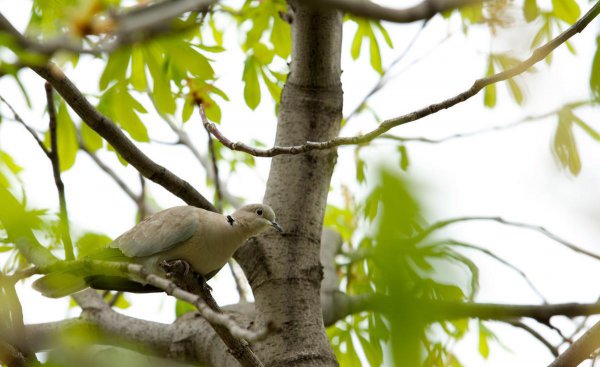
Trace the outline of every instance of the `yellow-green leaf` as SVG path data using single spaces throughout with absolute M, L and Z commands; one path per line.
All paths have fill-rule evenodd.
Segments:
M 144 91 L 147 87 L 147 82 L 144 61 L 143 53 L 141 47 L 135 47 L 132 52 L 132 63 L 131 78 L 130 80 L 132 85 L 136 90 L 140 91 Z
M 103 141 L 101 137 L 85 123 L 82 122 L 80 132 L 81 130 L 81 136 L 86 148 L 91 151 L 94 152 L 101 148 L 103 145 Z
M 578 19 L 580 15 L 580 10 L 579 6 L 575 0 L 552 0 L 553 8 L 554 8 L 553 12 L 556 17 L 570 24 L 575 23 Z
M 539 8 L 538 8 L 536 0 L 525 0 L 523 10 L 524 17 L 527 22 L 531 22 L 537 18 L 539 14 Z
M 115 80 L 120 81 L 125 80 L 126 72 L 128 67 L 129 61 L 131 54 L 131 48 L 125 47 L 114 52 L 110 55 L 104 70 L 102 74 L 99 82 L 99 86 L 101 90 L 105 90 L 108 86 L 110 82 Z
M 257 66 L 252 55 L 246 59 L 244 70 L 243 72 L 244 90 L 244 98 L 247 105 L 253 110 L 257 107 L 260 102 L 261 94 L 259 82 L 257 72 Z
M 281 19 L 279 16 L 275 16 L 271 33 L 270 41 L 274 47 L 274 53 L 283 59 L 287 59 L 291 52 L 291 32 L 289 24 Z
M 57 113 L 57 127 L 56 131 L 60 169 L 61 171 L 65 171 L 72 167 L 75 162 L 77 152 L 79 147 L 77 139 L 76 128 L 69 114 L 65 102 L 61 103 Z

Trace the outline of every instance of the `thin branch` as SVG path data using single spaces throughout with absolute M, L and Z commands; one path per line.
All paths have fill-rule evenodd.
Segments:
M 531 327 L 521 321 L 516 321 L 506 321 L 506 323 L 516 327 L 524 330 L 534 337 L 536 339 L 542 343 L 550 352 L 556 358 L 559 354 L 559 349 L 555 346 L 542 335 L 537 331 Z
M 29 133 L 34 139 L 40 148 L 49 159 L 50 157 L 50 153 L 42 141 L 38 136 L 34 129 L 29 126 L 16 111 L 13 106 L 9 103 L 0 95 L 0 99 L 10 110 L 13 115 L 15 121 L 19 122 Z
M 28 365 L 25 358 L 22 353 L 13 346 L 5 342 L 0 341 L 0 362 L 5 365 L 9 367 L 27 367 Z
M 49 116 L 49 128 L 51 147 L 49 156 L 52 166 L 55 184 L 57 189 L 59 198 L 61 235 L 64 246 L 66 260 L 74 260 L 74 255 L 73 244 L 71 239 L 69 221 L 65 193 L 64 184 L 61 177 L 60 164 L 60 159 L 58 150 L 57 133 L 57 127 L 56 112 L 54 102 L 53 91 L 52 87 L 49 83 L 45 83 L 45 88 L 47 100 L 47 105 Z
M 590 357 L 600 346 L 600 321 L 593 326 L 560 355 L 548 366 L 551 367 L 572 367 L 577 366 L 582 362 Z
M 217 208 L 186 181 L 177 176 L 167 169 L 153 161 L 140 150 L 112 121 L 95 109 L 73 83 L 64 74 L 56 65 L 50 64 L 45 67 L 32 67 L 33 70 L 49 82 L 61 95 L 64 99 L 83 121 L 113 146 L 119 154 L 145 177 L 160 185 L 190 205 L 196 206 L 214 212 Z
M 233 142 L 223 135 L 212 122 L 206 127 L 219 141 L 230 149 L 244 152 L 259 157 L 271 157 L 283 154 L 299 154 L 314 150 L 323 150 L 346 145 L 359 145 L 368 143 L 395 127 L 418 120 L 463 102 L 474 96 L 484 88 L 489 85 L 512 78 L 523 73 L 542 60 L 558 47 L 577 33 L 581 32 L 600 12 L 600 2 L 596 2 L 592 8 L 579 20 L 559 35 L 545 44 L 535 49 L 530 57 L 510 68 L 496 74 L 476 80 L 470 88 L 455 96 L 404 115 L 384 121 L 376 129 L 364 134 L 347 137 L 339 137 L 326 141 L 317 142 L 308 141 L 304 144 L 292 146 L 277 146 L 267 149 L 259 149 L 251 147 L 241 142 Z
M 90 151 L 82 140 L 80 135 L 78 138 L 79 142 L 79 146 L 80 150 L 86 153 L 94 162 L 98 167 L 114 180 L 115 182 L 132 201 L 137 201 L 138 197 L 133 191 L 118 175 L 118 174 L 114 171 L 99 158 L 94 152 Z
M 527 123 L 539 121 L 540 120 L 554 115 L 565 109 L 573 110 L 595 104 L 599 102 L 596 98 L 592 100 L 579 101 L 569 103 L 557 109 L 541 114 L 527 116 L 517 121 L 508 124 L 491 127 L 465 133 L 460 133 L 437 139 L 433 139 L 422 137 L 401 137 L 389 134 L 384 134 L 380 136 L 380 138 L 398 141 L 403 143 L 410 142 L 416 142 L 434 144 L 440 144 L 451 140 L 476 136 L 482 134 L 510 129 L 520 126 Z
M 499 217 L 474 216 L 472 217 L 461 217 L 440 221 L 433 224 L 412 238 L 410 240 L 416 243 L 421 241 L 435 231 L 445 227 L 456 223 L 472 221 L 491 221 L 510 226 L 536 231 L 550 239 L 566 247 L 575 252 L 588 256 L 597 260 L 600 260 L 600 255 L 588 251 L 577 246 L 566 240 L 565 240 L 541 226 L 518 222 L 509 221 Z
M 396 57 L 388 67 L 384 70 L 375 86 L 369 91 L 357 105 L 345 118 L 346 122 L 356 115 L 366 104 L 369 98 L 370 98 L 382 89 L 387 84 L 390 79 L 389 77 L 389 73 L 408 53 L 412 48 L 424 30 L 428 23 L 429 19 L 427 19 L 422 22 L 421 26 L 415 34 L 409 43 L 398 57 Z
M 403 9 L 396 9 L 381 6 L 369 1 L 351 0 L 304 0 L 304 2 L 316 7 L 321 7 L 337 9 L 354 15 L 360 17 L 393 22 L 398 23 L 408 23 L 420 20 L 428 19 L 439 13 L 465 6 L 477 4 L 481 2 L 480 0 L 425 0 L 418 4 L 412 7 Z
M 479 246 L 456 240 L 446 240 L 442 241 L 439 241 L 434 244 L 429 244 L 426 246 L 434 246 L 438 244 L 440 245 L 444 244 L 452 246 L 456 246 L 466 248 L 483 253 L 499 262 L 508 267 L 520 275 L 521 277 L 536 294 L 544 303 L 548 303 L 546 299 L 529 278 L 523 270 L 487 249 Z

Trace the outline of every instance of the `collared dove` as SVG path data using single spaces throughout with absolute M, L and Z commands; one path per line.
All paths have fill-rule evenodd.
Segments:
M 167 209 L 150 216 L 117 238 L 107 247 L 90 258 L 111 261 L 124 261 L 142 264 L 148 271 L 163 276 L 164 272 L 160 265 L 164 261 L 180 259 L 187 261 L 196 272 L 208 280 L 220 270 L 246 240 L 272 227 L 282 233 L 282 228 L 275 220 L 275 214 L 269 206 L 260 204 L 250 204 L 242 207 L 232 214 L 227 216 L 190 206 L 181 206 Z M 80 267 L 50 273 L 34 282 L 33 287 L 46 296 L 55 298 L 65 296 L 90 286 L 97 289 L 108 289 L 133 292 L 151 292 L 160 290 L 121 277 L 85 274 Z

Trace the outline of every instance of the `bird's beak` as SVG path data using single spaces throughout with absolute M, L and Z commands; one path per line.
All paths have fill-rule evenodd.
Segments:
M 277 222 L 273 221 L 271 223 L 272 227 L 274 227 L 278 232 L 283 233 L 284 230 L 283 229 Z

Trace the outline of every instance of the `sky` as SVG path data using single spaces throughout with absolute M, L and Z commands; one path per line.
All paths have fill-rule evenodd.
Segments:
M 582 162 L 582 171 L 576 178 L 561 169 L 553 157 L 550 148 L 557 122 L 553 116 L 509 129 L 450 140 L 441 144 L 407 143 L 410 162 L 407 174 L 417 187 L 430 222 L 451 217 L 485 215 L 544 226 L 560 236 L 590 251 L 600 253 L 599 219 L 600 145 L 576 128 L 575 134 Z M 485 72 L 487 52 L 507 52 L 524 59 L 535 30 L 520 20 L 515 9 L 515 21 L 510 30 L 502 30 L 493 38 L 486 27 L 473 27 L 465 37 L 457 18 L 447 22 L 436 16 L 420 34 L 417 42 L 395 69 L 398 75 L 369 102 L 382 119 L 392 118 L 454 95 L 466 89 Z M 589 98 L 588 78 L 599 23 L 596 19 L 585 31 L 572 39 L 578 53 L 574 57 L 563 47 L 556 50 L 553 65 L 538 64 L 535 71 L 520 78 L 525 84 L 525 105 L 520 107 L 512 102 L 504 84 L 498 84 L 498 106 L 494 109 L 484 109 L 482 93 L 453 108 L 392 130 L 397 136 L 438 138 L 514 123 L 526 116 L 542 114 L 569 102 Z M 471 223 L 452 226 L 444 235 L 482 245 L 520 267 L 537 286 L 549 302 L 594 302 L 600 294 L 592 279 L 598 279 L 600 268 L 596 262 L 570 251 L 535 232 L 488 223 Z M 110 179 L 96 168 L 87 156 L 79 154 L 75 167 L 64 174 L 73 232 L 93 230 L 116 237 L 134 224 L 135 207 Z M 233 141 L 273 141 L 276 124 L 272 103 L 262 103 L 255 112 L 244 107 L 241 84 L 243 54 L 236 45 L 238 34 L 234 30 L 227 32 L 225 44 L 235 45 L 227 53 L 216 56 L 215 70 L 219 76 L 219 85 L 229 94 L 231 101 L 222 105 L 223 122 L 219 129 Z M 28 134 L 16 123 L 5 121 L 0 127 L 0 147 L 11 153 L 25 169 L 22 176 L 31 206 L 55 209 L 58 205 L 50 166 Z M 492 345 L 489 361 L 477 355 L 477 335 L 468 336 L 455 347 L 466 366 L 527 366 L 548 364 L 553 358 L 544 347 L 524 332 L 500 323 L 491 323 L 492 328 L 506 346 Z M 473 254 L 481 270 L 481 289 L 478 300 L 484 302 L 513 303 L 539 303 L 540 299 L 519 276 L 488 258 Z M 344 112 L 349 113 L 378 80 L 378 75 L 370 68 L 366 44 L 358 61 L 351 60 L 350 49 L 354 26 L 348 23 L 345 27 L 343 61 Z M 32 95 L 34 110 L 28 109 L 13 82 L 0 78 L 0 94 L 10 101 L 27 122 L 39 129 L 47 127 L 43 81 L 28 70 L 21 74 Z M 183 147 L 152 146 L 141 144 L 142 151 L 207 193 L 203 169 Z M 55 320 L 77 315 L 77 309 L 67 310 L 68 299 L 53 300 L 45 298 L 31 290 L 28 282 L 18 289 L 25 308 L 25 321 L 31 323 Z M 229 189 L 247 202 L 261 202 L 270 160 L 258 157 L 256 169 L 241 169 L 226 179 Z M 169 323 L 174 319 L 173 300 L 160 294 L 128 296 L 134 305 L 123 313 Z M 339 189 L 343 183 L 361 195 L 368 189 L 355 183 L 355 149 L 342 146 L 332 182 L 331 203 L 341 204 Z M 394 41 L 394 50 L 381 45 L 384 67 L 400 54 L 422 25 L 385 25 Z M 67 69 L 67 73 L 83 91 L 95 93 L 102 62 L 86 58 L 76 70 Z M 371 147 L 362 149 L 360 154 L 370 169 L 386 158 L 390 164 L 399 160 L 391 141 L 376 140 Z M 224 269 L 211 282 L 216 300 L 222 304 L 237 302 L 237 296 L 230 273 Z M 20 29 L 25 26 L 31 2 L 0 0 L 0 11 Z M 370 115 L 361 114 L 343 128 L 342 136 L 371 130 L 377 124 Z M 100 157 L 110 164 L 131 187 L 139 188 L 138 177 L 132 169 L 121 166 L 112 155 L 100 153 Z M 174 142 L 174 135 L 153 115 L 144 119 L 153 138 Z M 180 200 L 154 184 L 149 184 L 150 195 L 163 208 L 181 204 Z M 185 128 L 203 152 L 206 136 L 198 120 L 193 118 Z M 585 108 L 578 115 L 594 128 L 600 130 L 599 109 Z M 557 334 L 533 322 L 528 322 L 555 343 L 560 340 Z M 555 318 L 552 322 L 568 331 L 572 324 L 567 319 Z M 0 112 L 8 116 L 9 112 L 2 104 Z

